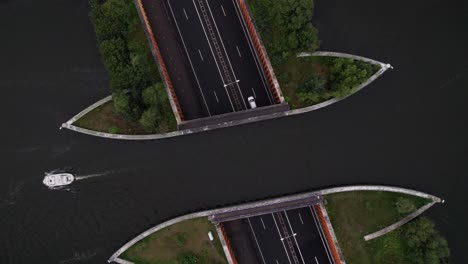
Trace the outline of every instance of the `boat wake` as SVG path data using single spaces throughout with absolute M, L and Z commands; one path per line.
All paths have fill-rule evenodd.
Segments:
M 81 180 L 93 178 L 99 177 L 111 174 L 112 172 L 113 174 L 113 171 L 109 171 L 109 172 L 100 173 L 84 175 L 79 175 L 75 176 L 75 180 Z

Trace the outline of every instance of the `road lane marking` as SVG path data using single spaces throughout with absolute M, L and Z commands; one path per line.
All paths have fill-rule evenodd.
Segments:
M 260 217 L 261 222 L 264 229 L 266 229 L 265 223 L 264 222 L 262 218 Z
M 273 104 L 273 100 L 271 92 L 267 87 L 266 78 L 267 80 L 266 74 L 261 68 L 259 59 L 260 58 L 256 57 L 260 55 L 254 52 L 253 43 L 253 41 L 249 33 L 248 35 L 246 30 L 248 27 L 245 22 L 243 18 L 242 20 L 238 8 L 241 8 L 236 4 L 235 0 L 232 0 L 232 3 L 236 12 L 239 21 L 245 37 L 250 49 L 252 56 L 253 59 L 255 63 L 260 76 L 263 83 L 263 85 L 267 94 L 267 96 L 271 104 Z M 273 89 L 277 89 L 275 88 L 273 87 Z
M 237 80 L 235 81 L 230 83 L 224 84 L 224 87 L 231 85 L 232 85 L 239 82 L 241 80 Z
M 174 13 L 171 5 L 170 0 L 168 0 L 169 7 L 170 9 L 176 25 L 177 30 L 182 40 L 183 45 L 188 57 L 190 65 L 194 74 L 196 81 L 202 96 L 203 100 L 208 112 L 209 116 L 211 116 L 211 113 L 205 98 L 203 91 L 201 87 L 197 76 L 194 68 L 188 51 L 186 47 L 185 42 L 183 38 L 179 27 Z
M 187 20 L 188 20 L 188 16 L 186 12 L 185 8 L 183 8 L 183 11 L 185 15 L 186 19 Z
M 276 227 L 280 238 L 280 242 L 281 241 L 287 257 L 290 264 L 292 264 L 291 261 L 291 260 L 287 251 L 286 247 L 282 238 L 282 236 L 277 223 L 273 213 L 271 213 L 272 216 Z
M 242 57 L 242 56 L 239 49 L 237 45 L 236 46 L 237 51 L 239 55 L 239 57 L 243 58 Z
M 217 102 L 219 103 L 218 97 L 217 96 L 216 91 L 213 91 Z
M 195 0 L 193 0 L 193 4 L 197 13 L 200 23 L 203 29 L 204 34 L 209 46 L 211 51 L 217 68 L 221 79 L 223 84 L 228 98 L 232 108 L 235 113 L 235 109 L 234 107 L 230 96 L 226 88 L 224 79 L 223 77 L 217 61 L 216 58 L 214 51 L 210 42 L 208 38 L 208 36 L 202 21 L 201 18 L 198 8 L 195 2 Z
M 204 59 L 200 50 L 199 48 L 198 51 L 202 61 L 204 61 Z
M 252 91 L 255 99 L 257 98 L 256 94 L 253 88 L 252 87 Z
M 217 32 L 223 48 L 225 54 L 229 65 L 234 78 L 235 79 L 237 80 L 236 73 L 235 75 L 234 69 L 231 62 L 224 44 L 224 42 L 217 26 L 216 20 L 215 19 L 211 10 L 210 3 L 209 5 L 208 0 L 205 0 L 206 3 L 210 14 Z M 242 92 L 238 83 L 237 84 L 237 88 L 241 96 L 243 104 L 244 104 L 244 109 L 248 109 L 247 106 L 245 98 Z
M 277 264 L 279 264 L 279 261 L 276 259 L 275 259 Z
M 301 250 L 296 238 L 296 233 L 294 233 L 294 231 L 290 222 L 287 212 L 284 209 L 284 213 L 286 216 L 286 218 L 292 233 L 294 234 L 294 240 L 296 244 L 298 250 L 301 258 L 302 259 L 302 263 L 305 263 Z
M 329 250 L 324 241 L 323 235 L 320 228 L 318 224 L 318 220 L 316 218 L 317 216 L 315 214 L 315 209 L 313 209 L 310 205 L 309 208 L 313 217 L 315 223 L 317 228 L 317 230 L 322 241 L 323 246 L 324 244 L 324 248 L 325 250 L 327 255 L 330 262 L 331 263 L 333 263 L 329 254 Z
M 260 253 L 261 256 L 264 264 L 266 264 L 263 254 L 259 245 L 258 241 L 256 237 L 256 235 L 252 226 L 251 222 L 249 218 L 247 218 L 249 225 L 254 236 L 254 238 L 259 249 Z
M 316 264 L 320 264 L 319 263 L 316 256 L 315 257 Z
M 221 6 L 222 11 L 224 15 L 225 17 L 226 15 L 225 11 L 222 4 Z
M 300 213 L 298 213 L 301 224 L 304 224 L 302 217 Z

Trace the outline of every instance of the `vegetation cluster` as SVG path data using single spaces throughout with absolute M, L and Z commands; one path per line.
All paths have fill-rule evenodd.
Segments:
M 318 30 L 311 24 L 314 6 L 313 1 L 309 0 L 250 0 L 249 3 L 257 26 L 268 54 L 271 60 L 286 99 L 292 108 L 300 108 L 316 104 L 332 98 L 341 98 L 353 93 L 358 86 L 378 71 L 379 67 L 365 62 L 349 59 L 332 57 L 314 58 L 308 57 L 296 58 L 298 52 L 313 52 L 319 47 Z
M 412 196 L 382 192 L 351 192 L 328 195 L 326 197 L 328 212 L 346 261 L 351 264 L 370 264 L 374 263 L 391 264 L 401 263 L 410 264 L 444 264 L 449 263 L 449 257 L 450 253 L 447 242 L 440 234 L 431 220 L 425 217 L 420 217 L 387 234 L 369 241 L 364 241 L 364 236 L 392 224 L 416 210 L 428 202 L 428 200 Z
M 296 52 L 311 52 L 316 50 L 319 46 L 318 33 L 316 28 L 312 25 L 311 20 L 313 12 L 313 1 L 309 0 L 297 0 L 293 1 L 287 0 L 249 0 L 249 4 L 266 48 L 274 66 L 278 66 L 286 62 L 291 56 L 295 56 Z
M 139 122 L 147 133 L 165 132 L 175 129 L 175 120 L 165 90 L 145 36 L 144 31 L 133 1 L 119 0 L 90 0 L 91 9 L 90 18 L 94 26 L 103 62 L 109 75 L 113 97 L 114 110 L 128 120 Z
M 324 57 L 319 60 L 322 68 L 321 72 L 312 72 L 304 77 L 304 80 L 302 84 L 298 89 L 296 93 L 300 106 L 306 106 L 315 104 L 333 98 L 342 98 L 354 92 L 357 87 L 371 77 L 379 68 L 378 66 L 360 61 L 344 58 Z

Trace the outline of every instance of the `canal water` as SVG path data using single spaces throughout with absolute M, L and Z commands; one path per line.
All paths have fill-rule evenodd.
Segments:
M 364 0 L 349 1 L 317 0 L 314 22 L 319 30 L 323 50 L 346 52 L 390 63 L 395 67 L 361 92 L 337 104 L 309 114 L 160 141 L 136 142 L 104 140 L 57 129 L 60 124 L 88 105 L 108 94 L 108 80 L 99 55 L 93 31 L 87 16 L 89 8 L 85 0 L 58 1 L 5 0 L 0 2 L 0 28 L 2 32 L 0 70 L 0 89 L 3 99 L 0 108 L 2 144 L 0 150 L 0 263 L 104 263 L 115 250 L 138 233 L 164 220 L 190 212 L 264 198 L 344 184 L 389 184 L 421 190 L 444 198 L 447 202 L 430 210 L 429 215 L 448 239 L 452 251 L 453 263 L 466 263 L 468 259 L 463 251 L 468 245 L 462 234 L 468 234 L 468 220 L 466 191 L 468 170 L 468 128 L 466 99 L 468 95 L 468 35 L 466 31 L 468 6 L 466 1 L 407 1 L 399 0 L 388 2 Z M 44 173 L 55 170 L 67 170 L 81 177 L 69 188 L 50 190 L 41 184 Z

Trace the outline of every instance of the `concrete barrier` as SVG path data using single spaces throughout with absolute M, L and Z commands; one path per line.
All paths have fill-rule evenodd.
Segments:
M 220 224 L 216 224 L 216 230 L 218 234 L 218 236 L 220 240 L 224 251 L 227 258 L 228 264 L 237 264 L 236 258 L 235 257 L 231 246 L 227 235 L 223 225 L 221 224 L 223 223 L 218 223 Z
M 441 202 L 441 199 L 433 195 L 414 190 L 403 188 L 390 186 L 376 185 L 354 185 L 352 186 L 336 187 L 307 192 L 299 194 L 283 196 L 282 197 L 252 202 L 239 205 L 226 207 L 222 208 L 197 212 L 177 217 L 164 222 L 150 228 L 129 241 L 120 248 L 109 258 L 108 262 L 113 262 L 125 251 L 139 241 L 156 232 L 166 227 L 183 221 L 201 217 L 208 217 L 216 214 L 262 206 L 267 206 L 272 204 L 286 202 L 300 199 L 304 199 L 311 196 L 324 195 L 334 193 L 354 191 L 385 191 L 394 192 L 413 195 L 433 200 L 435 202 Z
M 324 235 L 327 241 L 327 245 L 334 263 L 337 264 L 345 264 L 344 258 L 340 248 L 335 234 L 332 226 L 325 209 L 322 204 L 315 204 L 314 207 L 317 216 L 321 224 L 321 231 Z
M 437 202 L 434 201 L 432 202 L 427 204 L 419 208 L 419 209 L 403 218 L 397 222 L 380 230 L 370 234 L 364 236 L 364 240 L 367 241 L 371 240 L 384 235 L 399 228 L 400 227 L 409 222 L 420 215 L 431 207 Z
M 114 262 L 121 264 L 136 264 L 130 261 L 125 260 L 120 258 L 116 258 L 115 260 L 114 258 Z
M 82 117 L 96 108 L 112 100 L 112 95 L 111 95 L 104 98 L 89 106 L 80 112 L 65 123 L 66 124 L 70 125 L 72 124 Z M 63 125 L 62 126 L 63 128 Z
M 142 22 L 144 27 L 145 33 L 148 39 L 153 56 L 158 67 L 160 73 L 163 78 L 163 83 L 166 89 L 170 103 L 172 109 L 178 125 L 184 118 L 182 111 L 179 102 L 168 73 L 165 64 L 155 37 L 149 22 L 141 0 L 133 0 L 140 18 Z
M 253 43 L 258 55 L 264 71 L 266 75 L 267 79 L 269 85 L 276 103 L 280 103 L 284 102 L 284 98 L 280 89 L 279 84 L 276 78 L 265 48 L 259 34 L 253 21 L 251 13 L 248 6 L 245 2 L 245 0 L 240 0 L 236 3 L 241 11 L 243 18 Z

